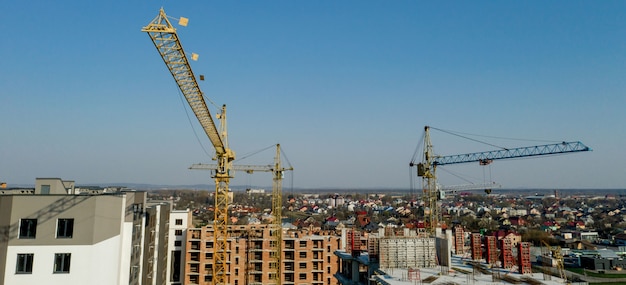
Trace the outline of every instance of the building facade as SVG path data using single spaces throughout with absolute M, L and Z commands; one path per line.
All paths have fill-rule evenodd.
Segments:
M 167 239 L 160 227 L 165 226 L 169 215 L 169 207 L 161 205 L 155 208 L 146 209 L 146 192 L 127 191 L 98 195 L 73 195 L 73 181 L 63 181 L 59 179 L 46 178 L 38 179 L 33 194 L 10 194 L 0 195 L 0 284 L 103 284 L 158 284 L 163 277 L 165 258 L 158 253 L 163 247 L 161 241 Z
M 169 236 L 168 247 L 169 251 L 167 254 L 167 274 L 168 278 L 165 283 L 168 285 L 179 285 L 183 284 L 186 246 L 187 233 L 187 229 L 192 227 L 192 212 L 188 209 L 186 210 L 173 210 L 170 215 L 169 230 Z
M 340 248 L 341 237 L 328 232 L 318 232 L 314 234 L 305 230 L 287 231 L 283 229 L 281 259 L 281 284 L 326 284 L 330 285 L 338 284 L 333 275 L 338 269 L 339 261 L 334 252 Z M 228 229 L 227 257 L 226 261 L 227 283 L 235 285 L 254 284 L 272 284 L 273 279 L 271 265 L 273 260 L 271 246 L 270 229 L 271 225 L 230 225 Z M 211 226 L 200 228 L 187 229 L 184 284 L 212 284 L 214 255 L 213 246 L 213 230 Z

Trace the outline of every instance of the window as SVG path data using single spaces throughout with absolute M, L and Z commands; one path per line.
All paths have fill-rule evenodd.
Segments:
M 182 241 L 176 240 L 178 241 L 174 241 L 174 246 L 181 246 L 182 245 Z
M 69 273 L 70 269 L 70 265 L 71 253 L 57 253 L 56 255 L 55 253 L 54 266 L 54 273 Z
M 307 241 L 300 241 L 300 247 L 306 247 L 307 243 Z
M 299 257 L 302 258 L 306 258 L 307 256 L 307 252 L 305 251 L 303 251 L 299 253 Z
M 299 268 L 302 269 L 306 269 L 307 268 L 307 264 L 303 262 L 304 263 L 299 263 Z
M 73 235 L 73 231 L 74 219 L 58 219 L 57 226 L 57 238 L 72 238 Z
M 34 254 L 30 253 L 32 254 L 19 254 L 17 255 L 17 259 L 16 274 L 32 274 L 32 270 Z
M 176 219 L 175 221 L 175 225 L 182 225 L 183 224 L 183 220 L 181 219 Z
M 306 280 L 307 278 L 306 273 L 300 273 L 299 275 L 299 279 L 302 280 Z
M 41 194 L 47 195 L 45 194 L 50 194 L 50 185 L 41 185 Z
M 178 236 L 182 236 L 182 230 L 175 230 L 175 235 Z
M 137 203 L 139 204 L 134 204 L 132 205 L 133 213 L 133 221 L 141 219 L 143 215 L 143 204 L 141 203 Z
M 27 239 L 28 238 L 34 239 L 36 235 L 37 219 L 21 219 L 20 221 L 20 225 L 19 238 L 23 239 Z

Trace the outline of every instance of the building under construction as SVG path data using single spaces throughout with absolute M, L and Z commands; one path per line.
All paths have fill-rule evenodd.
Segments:
M 539 273 L 533 273 L 530 260 L 530 243 L 521 242 L 514 246 L 513 236 L 502 236 L 500 240 L 494 235 L 484 236 L 478 232 L 470 234 L 469 251 L 465 251 L 463 244 L 465 232 L 462 227 L 456 227 L 454 235 L 450 230 L 437 230 L 434 237 L 410 229 L 386 228 L 374 233 L 361 232 L 344 228 L 341 239 L 345 241 L 345 250 L 334 252 L 340 259 L 339 271 L 335 275 L 340 284 L 392 285 L 429 283 L 438 284 L 492 284 L 502 282 L 514 284 L 561 284 L 565 281 L 563 277 L 548 281 Z M 450 255 L 454 247 L 460 254 Z
M 376 233 L 365 233 L 345 229 L 342 235 L 346 240 L 346 249 L 335 253 L 341 260 L 339 271 L 335 275 L 341 284 L 368 284 L 370 276 L 381 270 L 388 270 L 414 268 L 433 268 L 439 266 L 443 268 L 449 266 L 449 255 L 452 243 L 448 242 L 451 238 L 450 234 L 445 238 L 437 238 L 420 235 L 417 231 L 406 228 L 395 231 L 389 227 Z M 416 273 L 415 269 L 412 273 Z
M 341 247 L 341 238 L 333 232 L 320 231 L 315 233 L 303 230 L 296 231 L 285 231 L 282 236 L 281 265 L 281 275 L 280 284 L 338 284 L 333 275 L 339 268 L 339 259 L 333 253 Z M 229 225 L 228 230 L 226 267 L 227 279 L 227 284 L 241 285 L 268 284 L 275 284 L 276 277 L 269 275 L 276 271 L 271 268 L 274 259 L 270 236 L 272 225 Z M 212 225 L 201 228 L 195 228 L 187 230 L 184 284 L 213 284 L 214 247 L 213 242 L 214 231 Z

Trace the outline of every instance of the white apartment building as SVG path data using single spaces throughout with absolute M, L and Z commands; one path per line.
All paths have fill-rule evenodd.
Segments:
M 109 285 L 114 284 L 160 284 L 164 276 L 166 258 L 158 254 L 164 246 L 158 239 L 167 244 L 167 230 L 164 234 L 157 227 L 167 225 L 167 219 L 157 218 L 164 216 L 169 217 L 169 208 L 161 206 L 146 211 L 146 192 L 125 191 L 96 195 L 75 195 L 73 181 L 67 182 L 57 178 L 38 178 L 33 194 L 8 194 L 0 195 L 0 284 L 46 284 L 50 285 L 95 284 Z M 144 260 L 153 261 L 148 264 L 144 264 Z
M 169 230 L 169 236 L 167 258 L 167 276 L 166 285 L 179 285 L 183 284 L 185 269 L 184 271 L 185 260 L 187 229 L 192 227 L 192 212 L 188 209 L 186 210 L 174 210 L 170 213 Z

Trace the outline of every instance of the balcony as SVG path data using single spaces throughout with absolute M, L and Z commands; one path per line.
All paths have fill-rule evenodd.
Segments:
M 189 273 L 198 273 L 199 275 L 199 264 L 193 264 L 191 265 L 190 265 L 189 269 Z
M 186 274 L 190 276 L 190 278 L 196 276 L 194 277 L 198 277 L 200 275 L 199 272 L 189 272 Z
M 189 276 L 189 282 L 186 282 L 186 284 L 193 284 L 191 285 L 199 284 L 199 276 Z
M 190 239 L 198 240 L 201 239 L 201 232 L 198 230 L 189 230 L 189 235 Z
M 189 254 L 189 261 L 194 262 L 200 262 L 200 256 L 199 252 L 192 252 L 190 253 Z
M 199 251 L 200 249 L 200 242 L 198 241 L 191 241 L 189 246 L 189 250 L 192 251 Z

